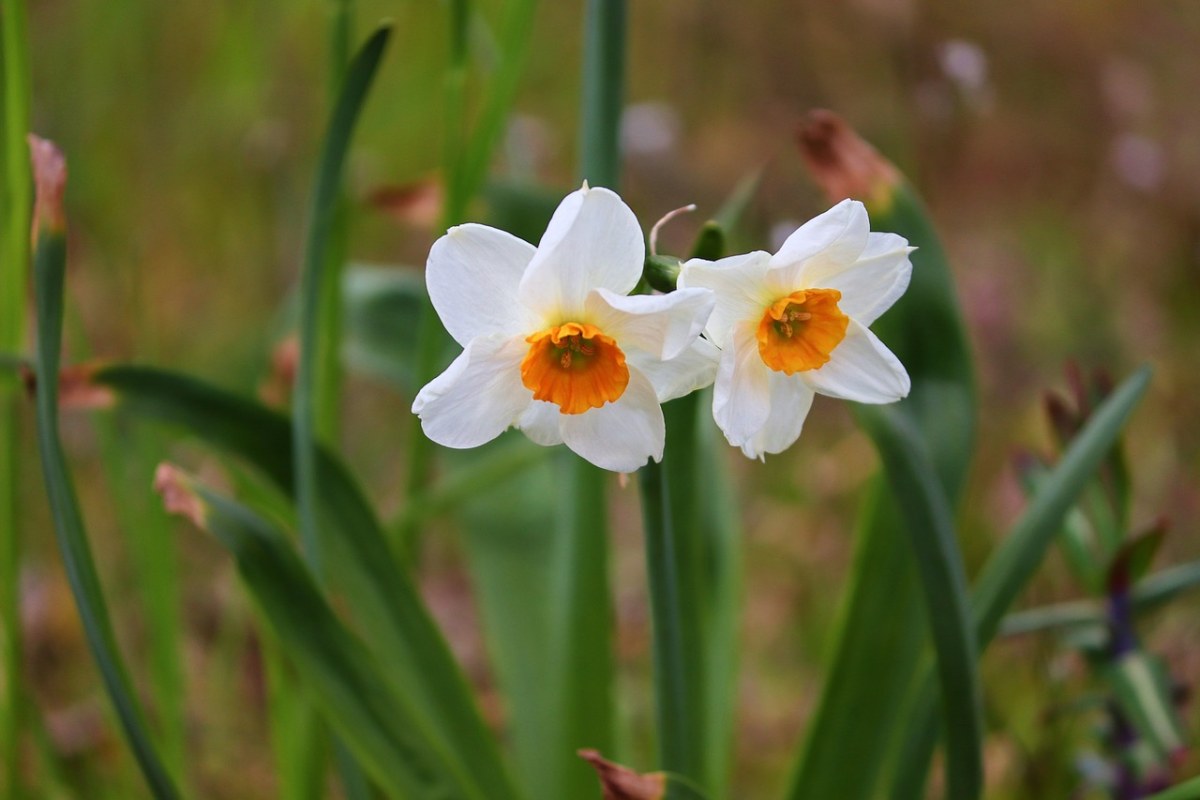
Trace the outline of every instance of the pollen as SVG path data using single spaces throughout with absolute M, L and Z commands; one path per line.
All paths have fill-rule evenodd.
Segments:
M 832 352 L 845 336 L 850 319 L 837 307 L 842 294 L 836 289 L 807 289 L 797 291 L 778 299 L 767 308 L 758 326 L 756 334 L 760 355 L 764 363 L 773 370 L 783 372 L 789 375 L 802 371 L 818 369 L 829 361 Z
M 579 414 L 621 398 L 628 384 L 629 374 L 625 356 L 614 340 L 592 325 L 571 322 L 545 329 L 526 338 L 530 348 L 521 365 L 522 381 L 536 399 L 556 403 L 563 414 Z

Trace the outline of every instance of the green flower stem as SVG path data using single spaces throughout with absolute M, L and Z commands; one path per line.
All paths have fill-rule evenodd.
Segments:
M 548 760 L 548 768 L 557 771 L 558 797 L 587 797 L 595 795 L 595 778 L 586 763 L 576 757 L 576 750 L 584 747 L 611 752 L 614 744 L 612 625 L 613 612 L 609 588 L 606 494 L 607 473 L 568 452 L 559 454 L 564 461 L 565 487 L 560 496 L 560 527 L 556 557 L 554 601 L 557 614 L 552 623 L 555 693 L 560 711 L 549 723 L 562 728 L 555 739 L 562 744 Z
M 609 587 L 606 498 L 607 473 L 565 451 L 559 456 L 563 461 L 563 487 L 560 497 L 560 526 L 555 568 L 554 604 L 559 610 L 552 629 L 554 696 L 561 711 L 551 722 L 561 728 L 560 745 L 548 763 L 557 797 L 583 797 L 595 795 L 595 778 L 585 762 L 574 757 L 576 749 L 586 747 L 610 752 L 614 743 L 613 708 L 612 604 Z M 580 160 L 580 175 L 595 185 L 615 188 L 619 178 L 616 148 L 623 75 L 625 13 L 623 0 L 589 0 L 584 42 L 582 128 Z M 616 102 L 598 103 L 603 96 Z
M 4 178 L 0 224 L 0 352 L 20 352 L 25 321 L 25 300 L 29 266 L 31 181 L 25 139 L 29 126 L 30 84 L 25 1 L 21 0 L 0 0 L 0 55 L 3 72 L 3 148 L 0 152 L 0 174 Z M 19 751 L 23 697 L 21 682 L 22 651 L 19 620 L 19 594 L 20 528 L 18 507 L 18 442 L 20 427 L 17 416 L 19 387 L 15 375 L 6 370 L 0 376 L 0 637 L 0 672 L 5 676 L 0 696 L 0 772 L 5 776 L 0 795 L 16 798 L 21 796 Z
M 650 463 L 639 471 L 647 567 L 652 617 L 656 719 L 659 738 L 658 768 L 698 783 L 704 776 L 706 735 L 704 673 L 705 659 L 702 628 L 704 606 L 694 584 L 698 573 L 700 543 L 695 522 L 695 437 L 697 406 L 694 395 L 671 402 L 665 408 L 668 437 L 663 464 Z M 682 784 L 668 788 L 668 797 L 683 796 Z
M 623 98 L 626 45 L 625 36 L 627 12 L 625 0 L 588 0 L 586 8 L 580 140 L 580 164 L 582 177 L 595 185 L 617 189 L 620 173 L 619 130 Z

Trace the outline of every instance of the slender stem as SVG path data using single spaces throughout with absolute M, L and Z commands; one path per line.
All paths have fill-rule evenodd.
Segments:
M 3 146 L 0 173 L 4 176 L 0 226 L 0 352 L 20 352 L 25 319 L 25 303 L 30 254 L 29 245 L 31 182 L 25 140 L 29 125 L 30 85 L 25 0 L 0 0 L 0 51 L 2 55 L 4 110 Z M 0 377 L 0 610 L 0 672 L 4 675 L 0 706 L 0 771 L 5 775 L 2 795 L 15 798 L 22 796 L 19 750 L 23 696 L 21 689 L 22 650 L 19 620 L 20 515 L 17 505 L 19 472 L 17 451 L 20 426 L 17 416 L 17 382 L 7 369 Z
M 700 777 L 703 761 L 704 728 L 702 720 L 704 703 L 701 676 L 703 650 L 700 642 L 699 607 L 686 608 L 684 584 L 688 571 L 680 538 L 696 531 L 677 528 L 673 518 L 671 479 L 678 471 L 653 462 L 639 471 L 647 567 L 653 627 L 654 679 L 659 750 L 658 768 L 696 780 Z
M 624 88 L 626 11 L 626 0 L 588 0 L 585 15 L 585 32 L 580 140 L 580 160 L 582 177 L 596 185 L 617 189 L 620 172 L 619 130 Z
M 563 612 L 553 633 L 562 690 L 558 698 L 564 709 L 557 722 L 565 727 L 560 738 L 568 755 L 581 746 L 610 751 L 613 744 L 613 661 L 611 641 L 612 612 L 608 578 L 607 522 L 604 472 L 574 455 L 564 453 L 564 488 L 560 495 L 560 562 L 556 571 L 562 584 L 557 587 L 556 598 Z M 583 92 L 580 175 L 594 184 L 615 188 L 619 181 L 618 159 L 615 152 L 622 86 L 624 47 L 624 0 L 589 0 L 584 36 Z M 563 797 L 589 796 L 595 792 L 594 778 L 582 761 L 565 763 L 555 759 L 554 768 L 565 769 L 561 784 Z M 614 103 L 598 102 L 598 98 L 616 98 Z
M 564 462 L 565 486 L 561 496 L 556 576 L 560 582 L 554 594 L 559 612 L 552 630 L 557 651 L 555 680 L 562 681 L 556 696 L 560 709 L 551 723 L 562 726 L 555 740 L 562 742 L 562 749 L 550 762 L 551 768 L 567 770 L 559 777 L 560 797 L 587 797 L 595 795 L 595 778 L 586 764 L 574 755 L 581 746 L 611 752 L 615 740 L 613 728 L 613 661 L 611 641 L 612 610 L 609 587 L 606 498 L 606 473 L 566 451 L 558 455 Z

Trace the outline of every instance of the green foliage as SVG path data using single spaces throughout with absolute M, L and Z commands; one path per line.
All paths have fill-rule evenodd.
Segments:
M 493 739 L 483 723 L 459 669 L 430 616 L 411 577 L 389 548 L 381 525 L 352 478 L 330 453 L 318 446 L 316 464 L 317 508 L 330 588 L 344 596 L 352 616 L 370 633 L 369 645 L 389 667 L 388 676 L 397 691 L 445 742 L 449 752 L 471 765 L 471 776 L 500 799 L 512 792 Z M 113 390 L 120 407 L 137 416 L 183 426 L 209 444 L 255 465 L 281 490 L 290 495 L 294 490 L 294 469 L 290 454 L 290 421 L 262 406 L 188 377 L 156 369 L 128 366 L 109 366 L 94 372 L 93 384 Z
M 926 638 L 915 562 L 902 542 L 926 532 L 907 530 L 896 504 L 879 481 L 870 488 L 859 525 L 854 570 L 838 629 L 838 644 L 813 722 L 808 729 L 789 795 L 794 800 L 834 797 L 857 800 L 873 796 L 895 739 L 901 732 L 901 716 Z M 956 506 L 972 453 L 974 434 L 974 395 L 971 364 L 948 263 L 928 216 L 912 189 L 903 182 L 881 188 L 883 198 L 870 205 L 873 230 L 897 232 L 918 248 L 912 255 L 913 272 L 909 290 L 873 328 L 905 365 L 913 382 L 910 396 L 897 406 L 922 441 L 948 507 Z M 843 769 L 844 763 L 855 763 L 855 770 Z
M 153 795 L 157 798 L 173 798 L 178 796 L 172 779 L 163 764 L 133 691 L 117 645 L 73 484 L 66 463 L 59 435 L 58 420 L 59 365 L 63 309 L 63 289 L 66 261 L 66 232 L 60 228 L 40 231 L 36 253 L 34 275 L 38 327 L 36 368 L 37 392 L 37 432 L 45 485 L 61 554 L 91 652 L 119 718 L 121 726 Z
M 385 666 L 337 619 L 309 572 L 283 534 L 245 508 L 212 493 L 176 472 L 170 490 L 189 494 L 190 513 L 226 547 L 237 561 L 239 573 L 307 689 L 341 738 L 380 785 L 395 796 L 442 798 L 449 800 L 481 800 L 491 795 L 472 783 L 463 764 L 443 750 L 444 744 L 425 727 L 419 715 L 395 690 L 394 682 L 385 679 Z

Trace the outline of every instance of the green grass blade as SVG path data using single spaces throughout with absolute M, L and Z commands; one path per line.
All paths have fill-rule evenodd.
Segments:
M 1039 564 L 1067 514 L 1074 505 L 1119 436 L 1133 410 L 1147 389 L 1151 374 L 1150 367 L 1142 367 L 1122 383 L 1097 410 L 1065 452 L 1013 530 L 985 565 L 979 576 L 973 593 L 980 643 L 985 644 L 992 639 L 1004 614 L 1011 606 Z
M 1004 615 L 1033 575 L 1045 553 L 1060 531 L 1064 520 L 1107 456 L 1148 385 L 1151 370 L 1144 366 L 1123 382 L 1096 410 L 1043 482 L 1040 490 L 1012 530 L 985 564 L 972 589 L 972 611 L 975 622 L 977 647 L 984 650 L 996 634 Z M 912 800 L 921 796 L 937 733 L 935 701 L 931 674 L 926 674 L 904 728 L 907 732 L 889 796 L 898 800 Z
M 952 514 L 918 434 L 900 412 L 878 408 L 862 408 L 859 415 L 878 448 L 893 497 L 902 514 L 922 580 L 931 632 L 936 654 L 946 735 L 947 798 L 979 798 L 983 785 L 982 756 L 982 717 L 978 676 L 975 665 L 976 648 L 968 598 L 966 579 L 953 524 Z
M 500 33 L 501 62 L 495 74 L 487 85 L 484 104 L 480 117 L 466 144 L 457 191 L 463 198 L 470 199 L 481 189 L 485 181 L 493 152 L 502 132 L 514 99 L 529 49 L 535 14 L 538 6 L 537 0 L 516 0 L 505 4 L 505 14 Z
M 1074 601 L 1011 613 L 1005 616 L 999 628 L 998 635 L 1007 636 L 1076 627 L 1101 626 L 1107 624 L 1107 615 L 1101 604 L 1090 601 Z M 1148 576 L 1134 587 L 1132 595 L 1134 610 L 1138 613 L 1145 613 L 1156 609 L 1183 592 L 1200 587 L 1200 561 L 1193 561 L 1163 570 Z
M 124 532 L 137 581 L 133 581 L 145 621 L 149 672 L 162 756 L 171 774 L 176 776 L 182 793 L 189 794 L 186 776 L 187 754 L 184 669 L 181 654 L 184 641 L 177 547 L 167 532 L 168 518 L 157 504 L 150 503 L 145 495 L 123 491 L 123 487 L 140 484 L 153 464 L 147 455 L 159 445 L 143 432 L 119 431 L 112 418 L 98 419 L 96 427 L 106 474 L 113 483 L 109 488 L 115 504 L 119 523 Z
M 556 726 L 563 716 L 556 694 L 548 690 L 554 680 L 553 646 L 555 557 L 557 543 L 555 492 L 557 459 L 546 457 L 554 451 L 533 444 L 517 431 L 468 454 L 449 454 L 448 464 L 456 476 L 464 473 L 475 460 L 503 460 L 509 452 L 533 457 L 530 467 L 507 473 L 509 479 L 479 483 L 474 491 L 462 496 L 457 506 L 478 612 L 495 678 L 504 701 L 515 769 L 520 784 L 531 800 L 558 800 L 563 797 L 561 767 L 568 757 Z
M 322 298 L 321 291 L 327 282 L 322 273 L 328 265 L 326 257 L 330 234 L 334 227 L 343 167 L 351 136 L 390 34 L 390 27 L 381 27 L 368 40 L 351 63 L 327 128 L 312 199 L 305 259 L 300 281 L 300 350 L 293 393 L 293 448 L 296 465 L 296 492 L 301 535 L 307 558 L 318 576 L 323 573 L 317 504 L 316 407 L 318 357 L 322 339 L 329 333 L 321 330 L 322 306 L 339 307 L 337 298 Z
M 448 3 L 449 59 L 443 78 L 445 103 L 442 166 L 443 199 L 441 213 L 441 228 L 445 230 L 463 220 L 469 198 L 462 194 L 462 175 L 464 152 L 466 105 L 466 87 L 469 47 L 470 0 L 452 0 Z M 417 385 L 424 386 L 437 375 L 440 359 L 450 338 L 443 327 L 427 293 L 422 300 L 414 371 Z M 408 507 L 416 503 L 431 481 L 434 445 L 424 434 L 416 415 L 409 416 L 409 444 L 406 462 L 407 472 L 404 487 L 404 506 Z M 400 548 L 410 555 L 419 549 L 420 527 L 406 519 L 398 529 L 396 539 Z
M 488 795 L 470 783 L 465 772 L 443 749 L 442 744 L 425 730 L 419 715 L 394 692 L 394 687 L 384 676 L 385 666 L 339 621 L 285 536 L 244 507 L 218 496 L 197 485 L 179 471 L 164 464 L 156 477 L 156 485 L 164 494 L 168 508 L 184 514 L 213 534 L 235 558 L 239 573 L 304 684 L 336 732 L 377 782 L 392 794 L 404 797 L 437 797 L 482 800 Z
M 341 377 L 342 281 L 348 237 L 348 211 L 340 179 L 353 130 L 391 32 L 388 27 L 379 28 L 353 59 L 349 60 L 352 20 L 351 0 L 335 0 L 330 10 L 330 48 L 328 68 L 333 105 L 316 177 L 304 264 L 300 280 L 300 350 L 293 392 L 293 446 L 298 467 L 296 474 L 300 529 L 307 559 L 320 580 L 323 573 L 315 495 L 315 441 L 333 442 L 336 438 Z M 334 741 L 334 750 L 344 789 L 353 800 L 361 795 L 365 778 L 339 742 Z M 300 743 L 306 751 L 312 744 Z M 313 727 L 314 737 L 321 733 Z
M 827 669 L 827 683 L 801 749 L 789 795 L 792 800 L 864 800 L 874 794 L 900 726 L 911 683 L 919 667 L 927 630 L 918 575 L 897 505 L 879 480 L 871 487 L 859 526 L 854 571 L 843 607 L 833 658 Z M 895 407 L 912 422 L 924 445 L 950 509 L 957 504 L 973 450 L 975 401 L 970 354 L 956 299 L 952 273 L 928 215 L 914 191 L 895 169 L 839 120 L 826 113 L 814 117 L 802 136 L 809 167 L 833 201 L 851 195 L 867 204 L 872 230 L 898 233 L 919 249 L 912 254 L 913 272 L 908 292 L 872 328 L 901 360 L 913 381 L 910 396 Z
M 1171 788 L 1147 797 L 1145 800 L 1200 800 L 1200 775 L 1177 785 Z
M 10 353 L 22 350 L 30 256 L 30 210 L 32 187 L 25 137 L 29 128 L 31 90 L 25 0 L 0 0 L 0 69 L 2 73 L 3 111 L 3 144 L 0 150 L 0 295 L 0 352 Z M 21 796 L 20 760 L 21 716 L 25 701 L 22 683 L 22 651 L 19 614 L 19 574 L 21 526 L 18 501 L 21 471 L 19 467 L 18 438 L 21 429 L 18 414 L 19 385 L 14 375 L 6 371 L 0 373 L 0 672 L 4 676 L 0 694 L 0 771 L 4 776 L 0 794 L 15 798 Z
M 1148 744 L 1160 763 L 1167 764 L 1172 759 L 1185 754 L 1184 733 L 1175 705 L 1173 683 L 1161 658 L 1143 651 L 1137 650 L 1125 654 L 1103 670 L 1118 709 L 1136 732 L 1138 739 Z
M 380 523 L 355 482 L 332 454 L 318 445 L 317 464 L 318 508 L 331 588 L 343 595 L 351 612 L 370 635 L 370 645 L 389 666 L 389 677 L 457 757 L 471 765 L 472 777 L 498 800 L 516 796 L 492 736 L 484 724 L 462 673 L 427 610 L 411 575 L 397 564 Z M 260 405 L 186 376 L 152 368 L 116 365 L 99 368 L 91 374 L 91 385 L 110 391 L 117 406 L 139 416 L 184 427 L 213 446 L 256 465 L 282 492 L 293 493 L 295 484 L 290 449 L 290 424 L 287 418 Z
M 35 365 L 38 445 L 42 461 L 43 475 L 61 556 L 82 622 L 88 644 L 127 739 L 149 787 L 156 798 L 175 798 L 177 791 L 160 758 L 135 696 L 119 653 L 73 485 L 64 456 L 58 430 L 58 397 L 66 251 L 65 222 L 62 217 L 61 196 L 65 181 L 65 165 L 60 154 L 47 141 L 31 141 L 39 171 L 38 231 L 34 270 L 35 300 L 37 315 L 37 356 Z

